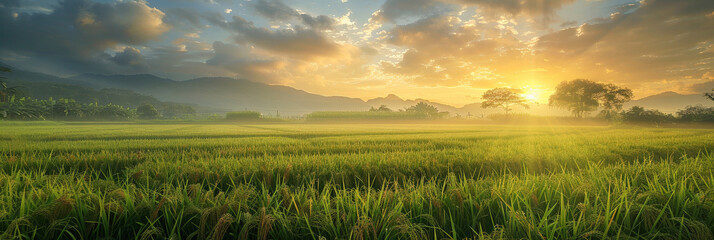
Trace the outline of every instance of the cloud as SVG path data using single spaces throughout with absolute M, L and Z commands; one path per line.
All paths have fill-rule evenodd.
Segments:
M 315 17 L 305 13 L 302 13 L 297 10 L 290 7 L 279 0 L 257 0 L 253 6 L 257 13 L 273 21 L 285 21 L 297 19 L 306 26 L 317 29 L 333 29 L 337 21 L 333 18 L 328 16 L 322 15 Z
M 474 6 L 486 12 L 497 15 L 501 13 L 506 13 L 512 15 L 522 15 L 527 16 L 545 23 L 549 23 L 555 15 L 557 10 L 566 5 L 575 2 L 575 0 L 387 0 L 382 6 L 378 15 L 373 17 L 376 21 L 385 22 L 393 22 L 400 18 L 409 17 L 419 17 L 444 14 L 444 13 L 462 9 L 465 7 L 470 7 Z
M 426 16 L 442 13 L 454 9 L 443 1 L 435 0 L 388 0 L 381 6 L 381 10 L 376 13 L 373 17 L 377 22 L 393 22 L 398 19 L 403 17 Z
M 225 23 L 225 27 L 232 32 L 236 34 L 235 38 L 237 42 L 245 42 L 275 53 L 286 54 L 294 57 L 307 59 L 318 57 L 329 57 L 339 54 L 341 45 L 335 43 L 321 32 L 315 29 L 305 28 L 298 26 L 291 29 L 280 29 L 272 30 L 267 28 L 257 27 L 252 23 L 243 18 L 238 16 L 234 16 L 233 21 Z
M 516 49 L 524 48 L 525 44 L 514 38 L 513 34 L 506 30 L 496 31 L 482 31 L 482 25 L 466 25 L 458 18 L 450 16 L 433 16 L 409 24 L 396 26 L 388 34 L 387 42 L 393 45 L 408 48 L 399 62 L 382 62 L 381 67 L 387 73 L 395 74 L 408 78 L 411 83 L 426 86 L 450 86 L 467 85 L 485 87 L 497 86 L 498 80 L 503 78 L 496 70 L 502 70 L 511 71 L 507 64 L 501 64 L 508 61 L 518 62 L 525 55 Z
M 512 29 L 514 23 L 495 23 L 487 21 L 463 21 L 461 17 L 444 14 L 426 17 L 408 24 L 396 25 L 386 34 L 385 43 L 405 50 L 398 61 L 388 60 L 380 62 L 380 69 L 386 74 L 394 75 L 416 85 L 433 87 L 469 86 L 483 88 L 502 86 L 518 87 L 530 84 L 540 84 L 550 88 L 561 81 L 577 78 L 583 78 L 619 84 L 632 88 L 644 96 L 666 90 L 689 91 L 692 85 L 712 81 L 692 76 L 709 76 L 705 73 L 714 68 L 714 53 L 711 49 L 714 43 L 714 19 L 708 17 L 714 8 L 714 2 L 702 0 L 692 1 L 658 0 L 647 0 L 636 6 L 620 7 L 608 18 L 594 19 L 578 26 L 568 27 L 531 39 L 526 39 Z M 514 11 L 525 11 L 513 6 Z
M 67 64 L 76 63 L 80 65 L 87 62 L 96 61 L 88 66 L 97 65 L 97 58 L 105 58 L 104 51 L 119 45 L 141 45 L 154 40 L 169 30 L 170 26 L 163 21 L 165 14 L 161 11 L 148 5 L 143 1 L 125 1 L 113 3 L 98 3 L 87 0 L 67 0 L 61 2 L 49 13 L 23 13 L 13 16 L 17 4 L 7 4 L 0 8 L 0 36 L 0 49 L 23 55 L 30 58 L 52 58 Z M 126 54 L 133 54 L 130 52 L 121 52 L 120 58 Z M 107 61 L 111 63 L 120 63 L 116 61 Z M 83 66 L 74 66 L 81 69 Z
M 238 46 L 217 41 L 213 43 L 214 56 L 205 62 L 209 65 L 221 67 L 230 71 L 236 74 L 241 78 L 270 83 L 279 83 L 280 81 L 271 74 L 277 71 L 281 71 L 285 64 L 283 61 L 272 59 L 262 59 L 256 58 L 245 49 Z
M 135 48 L 131 47 L 126 47 L 123 51 L 115 54 L 116 55 L 111 58 L 111 60 L 121 66 L 132 66 L 143 65 L 145 61 L 143 56 L 139 50 Z
M 545 22 L 549 22 L 557 10 L 566 5 L 575 2 L 575 0 L 449 0 L 449 1 L 462 4 L 477 6 L 485 9 L 489 11 L 501 11 L 516 15 L 522 14 L 536 18 L 540 18 Z
M 687 1 L 665 0 L 643 0 L 640 7 L 628 13 L 613 13 L 610 18 L 602 19 L 542 36 L 537 42 L 536 46 L 540 54 L 565 68 L 585 74 L 590 74 L 594 76 L 602 75 L 595 72 L 604 69 L 623 75 L 604 77 L 641 88 L 656 87 L 650 85 L 657 82 L 660 87 L 670 87 L 691 82 L 686 76 L 702 76 L 707 71 L 714 68 L 714 53 L 706 50 L 714 41 L 714 19 L 706 17 L 714 8 L 714 2 L 705 0 Z

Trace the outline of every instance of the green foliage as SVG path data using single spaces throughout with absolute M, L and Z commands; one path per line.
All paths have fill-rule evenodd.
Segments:
M 149 104 L 144 104 L 146 105 L 139 106 L 136 110 L 138 117 L 142 119 L 155 119 L 160 117 L 160 113 L 159 112 L 153 105 Z
M 348 121 L 355 120 L 359 121 L 366 120 L 393 120 L 397 121 L 402 120 L 415 120 L 438 119 L 447 117 L 449 113 L 447 112 L 439 112 L 437 108 L 424 102 L 420 102 L 414 106 L 412 106 L 403 111 L 395 112 L 383 105 L 378 108 L 373 107 L 368 111 L 364 112 L 354 111 L 332 111 L 314 112 L 305 116 L 309 120 L 325 120 Z
M 664 123 L 673 122 L 677 119 L 672 115 L 663 113 L 657 110 L 647 110 L 642 107 L 634 106 L 627 111 L 623 111 L 621 115 L 624 121 L 629 122 L 641 122 L 660 123 Z
M 714 122 L 714 107 L 709 107 L 709 108 L 702 106 L 688 106 L 686 109 L 680 110 L 677 114 L 681 120 L 685 121 L 698 122 Z
M 423 102 L 419 102 L 419 103 L 406 109 L 405 111 L 408 112 L 412 112 L 424 114 L 428 116 L 429 118 L 434 119 L 439 119 L 443 118 L 448 117 L 449 113 L 447 112 L 439 112 L 439 111 L 436 107 Z
M 263 115 L 259 112 L 253 111 L 239 111 L 235 112 L 230 112 L 226 114 L 226 119 L 229 120 L 255 120 L 260 119 Z
M 218 125 L 66 125 L 44 122 L 0 126 L 0 232 L 2 239 L 115 239 L 154 238 L 197 239 L 605 239 L 712 239 L 714 195 L 714 155 L 703 150 L 714 144 L 714 132 L 706 129 L 675 129 L 584 127 L 539 127 L 407 124 L 369 125 Z
M 71 99 L 61 99 L 56 101 L 52 99 L 45 100 L 41 100 L 29 98 L 18 98 L 12 97 L 9 102 L 4 103 L 0 103 L 0 111 L 2 118 L 13 120 L 43 120 L 47 119 L 62 120 L 131 120 L 137 117 L 135 109 L 133 109 L 112 104 L 100 105 L 95 103 L 87 104 L 81 104 Z
M 496 88 L 487 91 L 481 96 L 485 101 L 481 103 L 481 108 L 495 108 L 499 107 L 504 109 L 507 115 L 510 111 L 512 105 L 519 105 L 528 108 L 530 107 L 526 104 L 526 100 L 519 94 L 521 93 L 519 90 L 510 88 Z
M 575 117 L 582 117 L 589 112 L 597 110 L 598 107 L 602 106 L 607 115 L 620 110 L 625 102 L 629 101 L 633 95 L 631 90 L 626 88 L 621 88 L 612 84 L 604 84 L 582 79 L 577 79 L 570 81 L 562 82 L 556 87 L 556 91 L 549 99 L 549 105 L 566 109 L 572 112 Z
M 192 106 L 184 104 L 174 103 L 167 103 L 165 102 L 158 105 L 158 109 L 162 116 L 166 118 L 180 118 L 188 116 L 192 116 L 196 114 L 196 109 Z
M 418 120 L 429 119 L 430 117 L 428 114 L 420 112 L 404 112 L 406 111 L 398 112 L 377 111 L 359 112 L 338 112 L 340 111 L 332 112 L 315 112 L 307 115 L 306 118 L 309 120 Z
M 8 102 L 11 98 L 18 97 L 22 97 L 24 94 L 23 88 L 19 86 L 9 87 L 5 81 L 1 80 L 7 78 L 0 76 L 0 103 Z M 13 71 L 9 68 L 4 67 L 0 67 L 0 72 L 10 72 Z

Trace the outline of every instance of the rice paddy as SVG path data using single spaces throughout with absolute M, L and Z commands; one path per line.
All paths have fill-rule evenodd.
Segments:
M 223 124 L 175 123 L 171 124 L 69 123 L 0 123 L 0 239 L 714 239 L 714 129 L 671 129 L 609 126 L 509 126 L 454 124 Z

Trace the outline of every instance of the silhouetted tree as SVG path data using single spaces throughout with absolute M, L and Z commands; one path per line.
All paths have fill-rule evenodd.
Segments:
M 485 101 L 481 103 L 481 108 L 503 108 L 507 115 L 511 110 L 511 105 L 520 105 L 526 108 L 530 107 L 526 104 L 526 100 L 520 95 L 520 91 L 516 89 L 508 88 L 495 88 L 490 90 L 489 90 L 482 95 L 482 97 Z
M 369 111 L 372 112 L 393 112 L 393 110 L 389 108 L 385 105 L 382 105 L 378 108 L 371 107 Z
M 711 93 L 705 93 L 704 96 L 708 98 L 713 101 L 714 101 L 714 90 L 713 88 Z
M 419 103 L 406 109 L 407 112 L 417 112 L 424 113 L 430 116 L 434 116 L 438 115 L 438 111 L 439 112 L 437 108 L 433 106 L 423 102 L 419 102 Z
M 688 106 L 684 109 L 677 112 L 677 116 L 678 115 L 682 121 L 697 122 L 714 122 L 714 107 L 706 107 L 699 105 L 697 106 Z
M 612 84 L 603 84 L 583 79 L 577 79 L 570 81 L 562 82 L 556 87 L 556 91 L 549 99 L 549 105 L 552 106 L 566 109 L 572 112 L 575 117 L 582 117 L 588 112 L 594 111 L 601 105 L 608 114 L 614 110 L 620 110 L 623 104 L 632 98 L 632 90 L 625 88 L 621 88 Z
M 633 96 L 632 90 L 627 88 L 622 88 L 613 84 L 607 84 L 603 85 L 604 91 L 601 95 L 599 101 L 603 108 L 602 114 L 607 118 L 611 118 L 612 115 L 621 110 L 623 105 L 627 102 L 631 100 Z
M 439 111 L 436 107 L 429 104 L 423 102 L 419 102 L 419 103 L 415 105 L 405 109 L 406 112 L 413 112 L 423 114 L 427 117 L 429 118 L 436 119 L 448 117 L 449 113 L 450 112 L 443 111 L 445 112 L 439 112 Z
M 623 111 L 622 114 L 623 120 L 629 122 L 642 122 L 661 123 L 672 122 L 676 120 L 674 116 L 670 114 L 663 113 L 657 110 L 648 110 L 638 106 L 634 106 L 627 111 Z
M 153 105 L 149 104 L 145 104 L 143 105 L 138 107 L 136 111 L 138 116 L 143 119 L 155 119 L 159 117 L 160 115 L 158 111 Z

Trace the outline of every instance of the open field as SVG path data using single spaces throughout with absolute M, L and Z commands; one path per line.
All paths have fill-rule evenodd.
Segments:
M 0 123 L 0 238 L 49 239 L 439 239 L 447 238 L 516 239 L 714 239 L 714 129 L 671 129 L 593 126 L 509 126 L 426 124 L 261 124 L 251 125 L 217 124 L 13 123 Z

